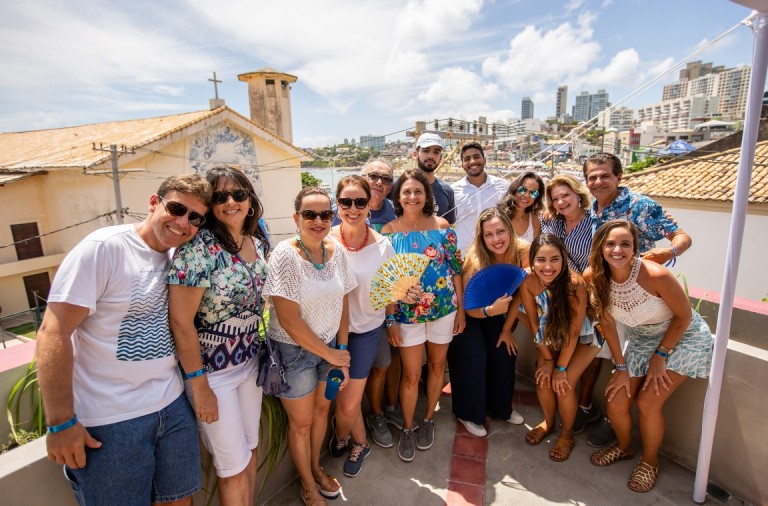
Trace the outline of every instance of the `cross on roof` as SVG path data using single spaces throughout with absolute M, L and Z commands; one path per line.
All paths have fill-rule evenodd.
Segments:
M 218 80 L 217 80 L 216 76 L 216 72 L 213 72 L 213 79 L 210 78 L 207 80 L 214 83 L 215 95 L 215 99 L 219 100 L 218 91 L 218 83 L 222 83 L 224 81 Z

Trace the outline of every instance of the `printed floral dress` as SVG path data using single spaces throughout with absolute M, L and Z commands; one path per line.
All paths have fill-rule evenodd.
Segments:
M 461 274 L 461 264 L 457 257 L 456 234 L 452 227 L 448 229 L 392 233 L 387 235 L 391 242 L 396 253 L 418 253 L 426 255 L 430 261 L 421 277 L 420 282 L 423 292 L 420 301 L 415 304 L 400 303 L 400 310 L 396 319 L 401 323 L 425 323 L 444 317 L 457 310 L 457 299 L 452 277 Z

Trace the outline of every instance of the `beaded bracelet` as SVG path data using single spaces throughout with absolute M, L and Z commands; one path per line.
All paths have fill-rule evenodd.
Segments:
M 77 417 L 75 414 L 72 419 L 57 425 L 51 426 L 46 425 L 47 432 L 54 433 L 60 432 L 69 428 L 75 425 L 78 421 Z
M 665 267 L 669 267 L 670 266 L 674 267 L 676 264 L 676 259 L 678 255 L 678 251 L 677 247 L 673 245 L 672 248 L 673 256 L 674 257 L 665 263 Z
M 565 372 L 567 371 L 567 367 L 564 367 L 559 365 L 555 365 L 555 369 L 560 372 Z
M 187 380 L 200 376 L 204 374 L 205 374 L 205 368 L 201 368 L 193 372 L 184 374 L 184 379 Z
M 619 364 L 615 364 L 615 368 L 617 371 L 624 372 L 628 371 L 628 366 L 626 363 L 623 363 Z

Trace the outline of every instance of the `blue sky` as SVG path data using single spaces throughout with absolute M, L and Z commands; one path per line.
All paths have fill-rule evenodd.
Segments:
M 304 148 L 325 145 L 366 134 L 382 135 L 411 129 L 416 120 L 488 117 L 490 121 L 519 118 L 521 97 L 532 96 L 538 119 L 553 115 L 557 85 L 569 85 L 568 111 L 580 91 L 606 89 L 614 103 L 749 16 L 749 9 L 726 0 L 297 0 L 274 2 L 246 0 L 202 0 L 61 2 L 52 0 L 1 3 L 0 7 L 0 112 L 0 132 L 31 130 L 164 115 L 206 109 L 214 89 L 207 79 L 217 71 L 220 95 L 230 107 L 248 116 L 247 87 L 236 75 L 268 66 L 299 76 L 292 89 L 294 143 Z M 741 26 L 694 59 L 730 67 L 751 64 L 752 36 L 749 27 Z M 636 108 L 661 99 L 661 84 L 626 103 Z M 678 79 L 676 70 L 662 84 Z

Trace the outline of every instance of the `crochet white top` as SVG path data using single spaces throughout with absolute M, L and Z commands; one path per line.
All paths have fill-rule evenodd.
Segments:
M 288 239 L 279 243 L 271 253 L 268 264 L 268 275 L 262 292 L 264 296 L 278 296 L 299 303 L 300 316 L 316 335 L 326 343 L 331 342 L 337 334 L 343 307 L 343 297 L 358 285 L 343 248 L 337 246 L 332 256 L 328 258 L 324 268 L 319 270 L 310 262 L 302 258 L 291 244 Z M 276 315 L 271 314 L 268 327 L 269 337 L 275 341 L 297 345 L 282 327 Z
M 611 314 L 616 320 L 628 326 L 633 327 L 664 322 L 672 318 L 673 314 L 663 299 L 648 292 L 636 281 L 642 262 L 639 258 L 635 258 L 629 278 L 621 284 L 611 280 L 610 284 L 611 298 Z

